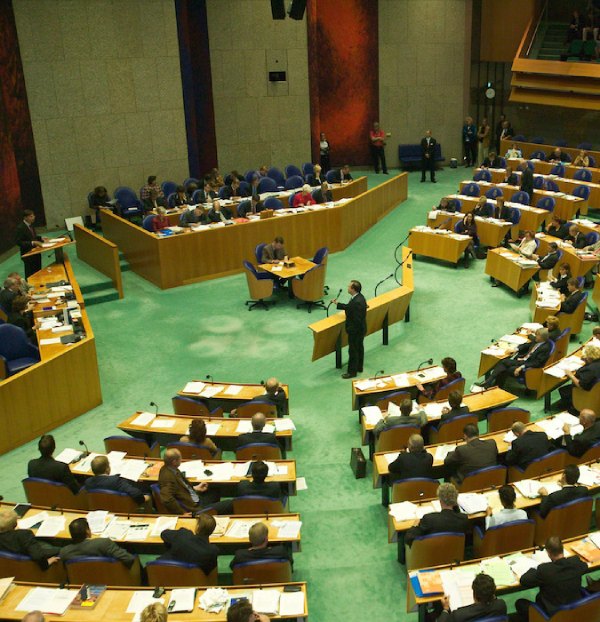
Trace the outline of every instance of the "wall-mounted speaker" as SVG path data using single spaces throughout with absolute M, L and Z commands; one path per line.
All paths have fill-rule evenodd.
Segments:
M 301 20 L 303 19 L 306 6 L 306 0 L 292 0 L 290 8 L 289 13 L 290 18 L 297 20 Z
M 281 20 L 285 19 L 286 15 L 285 8 L 285 4 L 284 0 L 271 0 L 271 4 L 272 18 L 275 20 Z

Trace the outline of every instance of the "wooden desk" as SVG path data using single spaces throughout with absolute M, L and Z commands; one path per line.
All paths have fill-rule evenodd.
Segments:
M 515 344 L 506 342 L 502 342 L 502 338 L 499 338 L 498 341 L 483 349 L 480 354 L 480 362 L 478 372 L 478 377 L 484 376 L 501 361 L 513 355 L 517 350 L 519 344 Z M 528 336 L 534 334 L 534 331 L 518 328 L 512 335 L 523 338 Z M 488 353 L 486 350 L 493 347 L 495 353 Z M 503 343 L 502 347 L 498 346 L 499 343 Z
M 570 244 L 558 238 L 543 233 L 539 233 L 535 235 L 539 242 L 537 254 L 541 257 L 545 255 L 549 252 L 549 244 L 554 241 L 563 252 L 562 257 L 555 268 L 558 273 L 558 266 L 562 263 L 568 263 L 571 269 L 571 276 L 575 278 L 586 275 L 593 267 L 597 265 L 600 259 L 594 255 L 589 253 L 584 254 L 576 249 Z
M 488 247 L 496 247 L 501 245 L 507 232 L 513 228 L 512 223 L 485 218 L 477 216 L 475 218 L 477 229 L 477 234 L 482 245 Z M 441 211 L 435 211 L 435 218 L 431 218 L 432 212 L 428 215 L 427 226 L 432 228 L 439 227 L 447 230 L 454 231 L 455 224 L 462 220 L 464 216 L 462 213 L 455 214 Z
M 592 183 L 600 183 L 600 168 L 575 166 L 569 163 L 562 163 L 565 170 L 565 178 L 573 179 L 576 172 L 584 168 L 592 174 Z M 528 160 L 534 164 L 534 172 L 548 175 L 557 163 L 540 160 Z M 507 160 L 507 163 L 513 167 L 513 171 L 518 166 L 527 161 L 529 161 L 523 158 L 512 158 Z
M 303 275 L 317 265 L 310 260 L 300 257 L 290 258 L 289 262 L 295 264 L 286 266 L 283 261 L 279 262 L 276 264 L 259 264 L 259 268 L 264 271 L 268 272 L 281 279 L 291 279 Z
M 492 249 L 488 252 L 485 269 L 485 273 L 491 277 L 504 284 L 517 293 L 530 281 L 533 276 L 539 269 L 539 267 L 523 267 L 516 261 L 520 256 L 519 254 L 510 250 L 502 248 Z
M 42 242 L 47 246 L 39 247 L 34 247 L 28 252 L 23 255 L 23 257 L 29 257 L 37 255 L 41 255 L 47 252 L 54 252 L 55 262 L 58 263 L 63 263 L 64 259 L 64 248 L 74 243 L 68 235 L 66 236 L 52 239 L 51 237 L 48 242 Z
M 68 609 L 64 616 L 45 614 L 46 622 L 97 622 L 101 621 L 114 622 L 131 622 L 134 614 L 125 612 L 134 593 L 139 590 L 150 591 L 155 589 L 142 587 L 130 588 L 110 587 L 102 596 L 95 608 L 89 611 Z M 33 587 L 41 587 L 31 583 L 15 582 L 12 588 L 0 603 L 0 619 L 5 620 L 21 620 L 26 612 L 14 610 Z M 263 586 L 247 585 L 243 586 L 226 586 L 231 597 L 242 596 L 254 589 L 276 589 L 283 592 L 285 586 L 298 586 L 304 594 L 305 608 L 303 615 L 285 619 L 296 620 L 302 620 L 308 618 L 307 589 L 306 581 L 283 584 L 271 584 Z M 226 622 L 226 609 L 216 614 L 207 612 L 199 608 L 198 601 L 207 589 L 198 588 L 195 600 L 196 604 L 193 612 L 171 614 L 172 619 L 194 622 Z M 167 605 L 170 597 L 170 588 L 166 589 L 163 604 Z M 282 619 L 279 615 L 269 616 L 269 619 Z M 59 587 L 56 585 L 46 584 L 42 587 Z
M 556 147 L 552 145 L 531 143 L 523 141 L 514 141 L 511 139 L 503 139 L 501 142 L 500 154 L 506 154 L 514 143 L 520 149 L 524 158 L 529 158 L 531 154 L 537 151 L 542 151 L 548 156 Z M 561 147 L 561 151 L 569 154 L 573 160 L 579 155 L 580 149 L 573 147 Z M 594 157 L 597 163 L 600 162 L 600 152 L 597 151 L 587 150 L 588 155 L 590 155 Z
M 543 324 L 549 315 L 556 315 L 560 310 L 560 303 L 553 307 L 544 307 L 538 306 L 538 284 L 534 283 L 531 294 L 529 308 L 530 306 L 531 318 L 532 322 Z
M 345 248 L 407 197 L 407 174 L 403 173 L 378 186 L 336 206 L 325 208 L 307 209 L 301 213 L 289 214 L 238 224 L 160 238 L 153 234 L 109 212 L 103 213 L 102 225 L 105 237 L 115 243 L 124 254 L 133 271 L 163 289 L 242 272 L 244 260 L 255 262 L 254 251 L 257 244 L 284 236 L 288 250 L 299 256 L 312 256 L 319 247 L 328 247 L 330 254 Z M 348 185 L 343 190 L 360 187 Z
M 459 260 L 460 260 L 471 240 L 468 236 L 451 233 L 447 234 L 443 233 L 437 233 L 432 230 L 414 228 L 410 230 L 408 243 L 415 256 L 421 255 L 453 263 L 456 268 Z

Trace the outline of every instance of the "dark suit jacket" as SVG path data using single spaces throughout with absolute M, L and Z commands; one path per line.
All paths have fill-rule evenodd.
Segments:
M 120 561 L 129 568 L 132 566 L 135 560 L 135 556 L 129 553 L 108 538 L 89 538 L 80 543 L 66 545 L 60 549 L 60 556 L 63 561 L 82 556 L 93 556 L 110 557 Z
M 545 432 L 541 431 L 538 432 L 530 430 L 526 430 L 521 436 L 515 439 L 512 443 L 511 449 L 507 453 L 505 459 L 507 465 L 513 465 L 525 469 L 533 460 L 541 457 L 551 451 L 551 445 Z
M 584 292 L 577 290 L 569 295 L 566 299 L 561 305 L 560 310 L 562 312 L 570 314 L 574 312 L 584 296 Z
M 460 406 L 457 408 L 451 408 L 448 412 L 441 415 L 440 422 L 444 422 L 449 421 L 459 416 L 470 413 L 469 406 Z
M 192 511 L 197 507 L 193 501 L 190 492 L 186 486 L 187 480 L 179 469 L 174 470 L 164 465 L 159 472 L 158 482 L 160 487 L 160 499 L 170 513 L 177 514 L 181 514 Z
M 276 482 L 270 482 L 256 483 L 250 480 L 239 482 L 236 488 L 236 496 L 262 496 L 279 499 L 282 497 L 281 486 Z
M 557 289 L 566 296 L 568 295 L 568 291 L 567 284 L 570 277 L 565 275 L 564 277 L 558 276 L 556 281 L 550 282 L 551 287 Z
M 144 494 L 140 488 L 133 482 L 117 475 L 100 475 L 88 478 L 84 483 L 84 488 L 89 491 L 96 489 L 104 489 L 124 493 L 130 496 L 137 504 L 144 504 Z
M 42 241 L 42 238 L 35 233 L 35 230 L 31 230 L 23 220 L 17 226 L 15 230 L 15 244 L 19 247 L 21 256 L 22 255 L 30 251 L 34 248 L 32 241 Z
M 321 178 L 318 178 L 313 175 L 313 176 L 310 183 L 311 186 L 314 187 L 320 186 L 325 179 Z
M 324 194 L 322 189 L 318 189 L 313 195 L 315 200 L 317 204 L 320 204 L 333 201 L 333 196 L 331 190 L 327 190 Z
M 215 223 L 222 222 L 221 218 L 214 208 L 211 208 L 207 214 L 207 218 L 210 223 Z M 225 206 L 221 206 L 220 211 L 226 220 L 230 220 L 232 217 L 232 213 L 230 209 Z
M 342 174 L 343 176 L 341 169 L 338 169 L 335 174 L 335 179 L 337 183 L 341 183 L 342 179 Z M 345 175 L 344 176 L 344 181 L 352 181 L 353 179 L 352 175 L 349 173 Z
M 571 501 L 582 498 L 587 497 L 589 493 L 587 487 L 575 485 L 576 486 L 564 486 L 561 490 L 554 492 L 542 499 L 539 511 L 542 518 L 547 516 L 551 509 L 558 506 Z
M 556 228 L 552 225 L 550 225 L 547 230 L 547 234 L 561 239 L 565 239 L 568 235 L 569 226 L 568 223 L 564 223 L 557 227 Z
M 344 310 L 346 314 L 345 327 L 348 334 L 360 335 L 364 336 L 366 333 L 366 318 L 367 304 L 363 295 L 359 292 L 347 303 L 337 303 L 337 309 Z
M 559 606 L 567 604 L 579 599 L 581 595 L 580 591 L 582 577 L 588 570 L 587 564 L 576 555 L 568 558 L 562 558 L 555 561 L 541 564 L 535 569 L 531 569 L 521 576 L 520 582 L 523 587 L 529 589 L 536 587 L 540 588 L 536 601 L 551 615 L 556 611 Z
M 559 259 L 559 251 L 554 251 L 556 252 L 551 252 L 544 256 L 539 258 L 538 263 L 541 269 L 552 269 L 557 263 Z
M 60 549 L 45 542 L 36 539 L 32 531 L 23 529 L 17 529 L 0 533 L 0 550 L 11 553 L 24 555 L 28 556 L 40 566 L 44 570 L 48 568 L 48 558 L 58 555 Z
M 508 185 L 517 186 L 518 186 L 518 177 L 515 173 L 511 173 L 506 179 L 505 177 L 505 181 Z
M 70 470 L 67 464 L 57 461 L 53 457 L 47 458 L 39 457 L 41 458 L 33 459 L 28 463 L 28 476 L 45 479 L 66 484 L 75 495 L 79 492 L 80 487 Z
M 19 293 L 3 287 L 0 291 L 0 307 L 8 314 L 12 312 L 12 303 L 15 298 L 19 295 Z
M 270 433 L 259 431 L 255 431 L 248 433 L 240 434 L 237 439 L 237 448 L 248 444 L 261 443 L 267 443 L 277 445 L 278 443 L 275 433 Z
M 187 528 L 181 528 L 174 530 L 165 530 L 160 534 L 167 547 L 167 552 L 159 557 L 160 560 L 170 560 L 194 564 L 204 571 L 205 574 L 209 574 L 217 565 L 217 558 L 219 551 L 217 545 L 211 544 L 207 538 L 203 536 L 195 534 Z
M 221 197 L 225 199 L 230 199 L 233 197 L 245 197 L 249 194 L 239 186 L 235 192 L 234 192 L 231 185 L 226 185 L 224 190 L 222 192 L 223 196 Z
M 433 158 L 435 153 L 435 147 L 437 143 L 436 138 L 430 137 L 428 146 L 427 137 L 423 137 L 421 141 L 422 157 L 424 160 L 427 155 L 431 158 Z
M 579 381 L 581 389 L 588 391 L 590 391 L 600 377 L 600 361 L 593 361 L 585 364 L 575 372 L 575 376 Z
M 564 438 L 567 450 L 571 456 L 580 457 L 594 444 L 600 441 L 600 421 L 596 421 L 592 426 L 584 430 L 579 434 L 572 437 L 569 435 L 565 435 Z
M 279 388 L 275 393 L 256 396 L 250 401 L 257 402 L 263 402 L 276 405 L 277 410 L 277 416 L 281 417 L 287 414 L 288 404 L 287 397 L 283 389 Z
M 393 479 L 428 478 L 433 478 L 433 473 L 432 469 L 433 461 L 433 456 L 424 450 L 420 452 L 401 452 L 397 458 L 389 464 L 389 471 L 398 476 Z
M 498 209 L 498 206 L 494 206 L 490 205 L 489 207 L 491 208 L 490 216 L 494 218 L 506 221 L 511 221 L 511 208 L 504 206 Z
M 273 260 L 283 260 L 285 255 L 285 248 L 275 249 L 272 244 L 267 244 L 263 247 L 261 260 L 263 264 Z
M 524 360 L 519 362 L 526 368 L 539 368 L 544 366 L 549 358 L 552 345 L 550 341 L 538 343 L 534 342 L 527 344 L 528 348 L 525 354 L 521 355 Z
M 502 168 L 502 160 L 497 155 L 493 160 L 488 157 L 485 158 L 482 164 L 482 166 L 490 168 Z
M 527 165 L 521 174 L 521 184 L 520 189 L 523 191 L 528 193 L 531 199 L 533 198 L 534 180 L 533 176 L 533 172 Z
M 497 598 L 488 604 L 474 603 L 468 606 L 462 607 L 450 612 L 443 611 L 437 619 L 437 622 L 475 622 L 484 618 L 493 617 L 498 617 L 507 614 L 507 608 L 506 603 L 501 599 Z
M 463 445 L 459 445 L 455 451 L 449 453 L 444 462 L 445 466 L 456 469 L 456 478 L 461 483 L 465 476 L 472 472 L 480 469 L 498 464 L 498 452 L 496 444 L 493 439 L 488 439 L 484 440 L 476 438 Z
M 468 516 L 460 512 L 447 509 L 444 509 L 439 512 L 430 513 L 423 516 L 417 526 L 409 529 L 406 533 L 405 538 L 405 542 L 410 545 L 417 537 L 430 534 L 447 532 L 458 533 L 466 533 L 469 529 L 469 521 Z
M 236 565 L 248 562 L 260 560 L 267 560 L 284 559 L 288 560 L 293 564 L 292 556 L 289 548 L 282 545 L 277 545 L 273 546 L 268 546 L 264 548 L 256 549 L 240 549 L 236 551 L 234 557 L 230 563 L 230 568 L 233 569 Z

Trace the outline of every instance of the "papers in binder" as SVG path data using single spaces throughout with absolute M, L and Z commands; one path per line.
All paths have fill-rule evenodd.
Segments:
M 537 567 L 538 563 L 529 556 L 524 555 L 521 553 L 516 553 L 516 554 L 508 556 L 504 558 L 508 563 L 512 571 L 518 579 L 529 570 Z
M 455 450 L 456 445 L 441 445 L 436 448 L 434 456 L 434 461 L 439 462 L 443 462 L 449 453 Z
M 216 423 L 210 422 L 206 424 L 207 436 L 215 436 L 218 432 L 221 426 L 221 423 Z
M 26 516 L 28 517 L 23 518 L 18 521 L 18 525 L 19 529 L 31 529 L 35 525 L 44 521 L 49 515 L 47 511 L 42 511 Z
M 71 604 L 78 592 L 78 589 L 72 590 L 36 587 L 31 589 L 16 607 L 16 611 L 41 611 L 48 614 L 63 615 Z
M 156 520 L 152 529 L 151 534 L 154 537 L 159 537 L 164 530 L 172 529 L 176 529 L 178 518 L 175 516 L 159 516 Z
M 141 541 L 146 540 L 150 532 L 150 527 L 149 523 L 130 523 L 129 527 L 126 534 L 126 541 Z
M 205 387 L 205 383 L 200 381 L 193 381 L 187 383 L 182 391 L 185 393 L 200 394 Z
M 238 395 L 241 391 L 243 387 L 239 385 L 229 385 L 225 391 L 224 392 L 225 395 L 234 396 Z
M 262 613 L 268 615 L 276 615 L 279 610 L 280 591 L 273 589 L 262 589 L 260 590 L 253 590 L 252 595 L 252 605 L 254 610 L 258 613 Z
M 60 462 L 67 464 L 74 462 L 80 459 L 83 453 L 79 450 L 68 448 L 64 448 L 55 459 Z
M 301 591 L 296 592 L 283 592 L 280 594 L 279 605 L 279 614 L 281 618 L 296 616 L 303 616 L 305 609 L 305 594 Z M 257 608 L 254 603 L 254 608 Z
M 507 561 L 499 557 L 495 557 L 482 561 L 481 564 L 482 571 L 483 571 L 494 579 L 496 586 L 508 586 L 514 584 L 515 582 L 514 576 L 510 566 Z
M 151 423 L 154 419 L 156 415 L 154 413 L 146 412 L 141 412 L 131 423 L 131 425 L 139 426 L 144 427 Z
M 151 424 L 151 428 L 159 428 L 166 429 L 174 427 L 175 423 L 175 419 L 161 418 L 156 418 Z
M 476 569 L 465 568 L 463 569 L 440 571 L 444 593 L 448 595 L 452 611 L 457 609 L 457 608 L 473 604 L 472 582 L 477 571 Z
M 467 514 L 474 514 L 484 512 L 487 510 L 488 504 L 486 496 L 484 494 L 474 493 L 462 493 L 458 495 L 458 506 Z
M 292 431 L 296 430 L 296 426 L 290 418 L 279 418 L 274 420 L 274 424 L 276 432 Z
M 171 590 L 168 608 L 170 612 L 174 613 L 181 612 L 192 612 L 194 608 L 196 592 L 196 588 L 180 588 Z
M 365 423 L 372 426 L 376 425 L 382 418 L 382 414 L 381 409 L 377 406 L 366 406 L 361 409 L 361 411 L 365 419 Z

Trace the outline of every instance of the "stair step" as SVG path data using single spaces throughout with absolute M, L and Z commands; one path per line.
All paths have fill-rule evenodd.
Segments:
M 99 282 L 92 284 L 81 286 L 81 290 L 84 295 L 100 291 L 104 291 L 108 289 L 112 289 L 113 285 L 111 281 L 107 281 L 103 282 Z
M 88 307 L 97 304 L 119 300 L 119 296 L 117 291 L 113 289 L 113 290 L 103 293 L 96 292 L 92 294 L 84 296 L 85 305 Z

